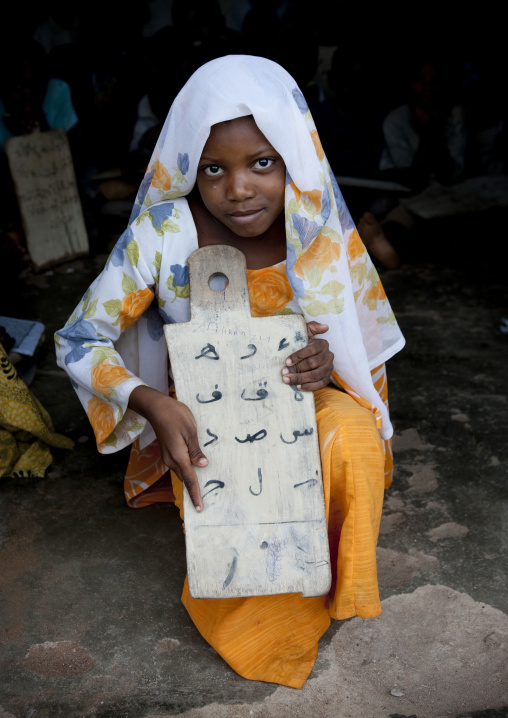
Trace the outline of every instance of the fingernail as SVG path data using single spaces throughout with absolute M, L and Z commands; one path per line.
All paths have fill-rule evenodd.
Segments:
M 197 512 L 199 513 L 202 512 L 202 508 L 201 506 L 197 506 L 195 507 Z
M 290 378 L 288 376 L 284 376 L 283 378 L 283 382 L 288 383 L 290 382 Z
M 208 460 L 204 458 L 200 458 L 198 461 L 198 465 L 203 466 L 209 465 L 208 464 Z
M 282 374 L 285 375 L 289 374 L 289 369 L 285 367 L 285 368 L 282 369 Z
M 292 361 L 289 357 L 287 360 L 286 358 L 286 364 L 287 366 L 291 366 L 292 365 Z

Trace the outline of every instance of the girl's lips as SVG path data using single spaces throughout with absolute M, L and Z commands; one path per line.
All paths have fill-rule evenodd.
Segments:
M 229 218 L 235 223 L 242 225 L 248 224 L 257 220 L 263 212 L 264 208 L 259 210 L 248 213 L 242 214 L 228 214 Z

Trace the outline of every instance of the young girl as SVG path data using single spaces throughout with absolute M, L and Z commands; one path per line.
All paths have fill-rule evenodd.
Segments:
M 200 246 L 228 243 L 246 254 L 251 311 L 254 316 L 297 312 L 305 315 L 310 341 L 306 348 L 288 357 L 281 369 L 281 380 L 315 393 L 333 580 L 329 596 L 303 599 L 299 594 L 208 600 L 192 599 L 185 582 L 182 600 L 199 632 L 243 677 L 301 688 L 317 656 L 318 640 L 333 618 L 374 617 L 381 613 L 377 584 L 375 553 L 384 489 L 391 481 L 390 426 L 384 363 L 405 344 L 376 272 L 355 229 L 324 154 L 304 98 L 292 78 L 281 67 L 265 58 L 229 55 L 202 66 L 181 90 L 169 113 L 135 202 L 128 230 L 121 236 L 100 276 L 95 280 L 65 327 L 56 334 L 58 362 L 68 373 L 94 428 L 99 451 L 108 453 L 133 444 L 125 481 L 125 495 L 130 507 L 141 507 L 157 501 L 175 501 L 182 513 L 183 481 L 198 512 L 204 508 L 193 466 L 207 466 L 208 460 L 200 446 L 192 413 L 173 394 L 162 324 L 190 320 L 187 258 Z

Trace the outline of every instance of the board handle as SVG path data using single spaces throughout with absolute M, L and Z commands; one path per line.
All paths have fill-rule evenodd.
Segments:
M 247 277 L 246 257 L 242 251 L 229 245 L 208 245 L 197 250 L 190 255 L 188 260 L 190 287 L 190 299 L 191 319 L 214 321 L 225 312 L 233 312 L 250 316 L 250 304 Z M 225 289 L 217 291 L 211 288 L 209 284 L 210 280 L 214 275 L 225 275 L 228 283 Z

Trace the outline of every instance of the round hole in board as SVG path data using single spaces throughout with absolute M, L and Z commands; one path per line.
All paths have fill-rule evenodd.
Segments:
M 228 285 L 229 281 L 227 276 L 222 273 L 218 272 L 213 274 L 209 278 L 208 283 L 210 288 L 214 291 L 220 292 L 225 290 Z

